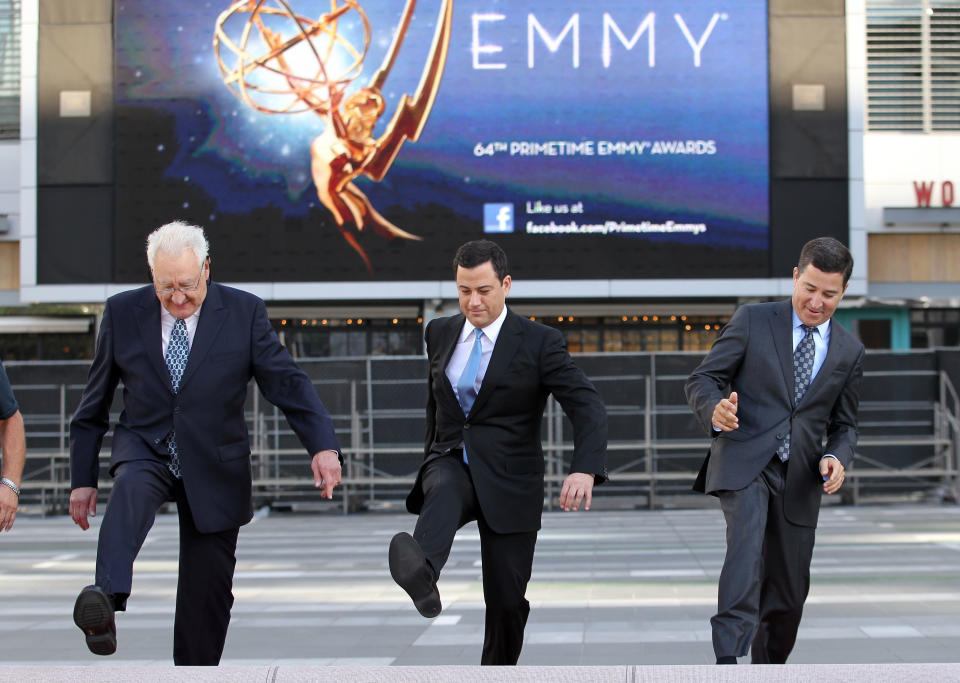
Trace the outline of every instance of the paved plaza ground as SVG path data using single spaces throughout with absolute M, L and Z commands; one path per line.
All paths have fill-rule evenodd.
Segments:
M 413 529 L 413 515 L 379 512 L 342 516 L 331 510 L 308 514 L 261 514 L 240 532 L 233 615 L 223 660 L 224 665 L 409 665 L 478 664 L 480 656 L 483 616 L 478 534 L 474 523 L 461 530 L 439 584 L 445 610 L 436 620 L 423 619 L 390 577 L 387 565 L 387 542 L 396 531 Z M 717 579 L 724 552 L 722 515 L 716 507 L 696 510 L 556 512 L 545 514 L 528 595 L 532 608 L 520 665 L 587 665 L 712 664 L 709 621 L 715 607 Z M 960 507 L 945 505 L 830 506 L 822 514 L 813 566 L 813 584 L 792 663 L 960 662 Z M 119 650 L 108 659 L 90 654 L 70 616 L 78 589 L 92 582 L 99 517 L 91 530 L 83 533 L 66 517 L 18 517 L 14 531 L 0 535 L 0 661 L 5 665 L 165 665 L 172 662 L 172 626 L 177 564 L 177 515 L 160 515 L 136 563 L 134 591 L 127 613 L 118 615 Z

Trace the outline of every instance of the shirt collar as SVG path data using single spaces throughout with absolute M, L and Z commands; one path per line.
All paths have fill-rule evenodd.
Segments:
M 829 318 L 824 322 L 814 328 L 819 331 L 821 338 L 825 338 L 829 329 L 831 318 Z M 800 319 L 795 310 L 791 308 L 792 312 L 793 330 L 805 323 L 803 323 Z
M 482 329 L 484 336 L 488 338 L 491 342 L 495 343 L 499 333 L 507 314 L 507 306 L 505 305 L 497 318 L 487 326 Z M 466 317 L 460 336 L 459 342 L 464 342 L 473 335 L 476 328 Z
M 165 322 L 171 326 L 176 323 L 176 318 L 161 304 L 160 308 L 161 316 L 161 322 Z M 186 319 L 185 322 L 191 322 L 191 319 L 198 319 L 202 308 L 202 304 L 197 310 L 197 311 Z

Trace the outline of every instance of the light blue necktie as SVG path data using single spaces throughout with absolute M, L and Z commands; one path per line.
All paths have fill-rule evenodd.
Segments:
M 793 364 L 794 368 L 794 406 L 798 405 L 805 393 L 811 381 L 815 352 L 815 345 L 813 331 L 817 328 L 800 325 L 801 329 L 804 335 L 794 352 Z M 789 457 L 790 441 L 790 435 L 788 431 L 783 443 L 778 449 L 778 455 L 784 463 Z
M 475 328 L 476 338 L 464 369 L 457 382 L 458 399 L 465 415 L 468 415 L 477 396 L 476 382 L 482 357 L 482 340 L 483 333 L 481 329 Z M 465 445 L 463 457 L 464 462 L 468 462 Z
M 178 318 L 174 325 L 169 339 L 165 356 L 165 361 L 170 373 L 172 391 L 177 394 L 189 354 L 189 343 L 185 321 Z M 175 438 L 174 430 L 172 428 L 165 441 L 170 455 L 169 470 L 178 478 L 182 477 L 180 466 L 180 456 Z

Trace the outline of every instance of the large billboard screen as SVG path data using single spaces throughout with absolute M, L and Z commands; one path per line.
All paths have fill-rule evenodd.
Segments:
M 449 280 L 451 253 L 464 241 L 488 236 L 506 248 L 515 276 L 531 279 L 768 277 L 769 218 L 767 7 L 763 0 L 589 0 L 366 0 L 281 0 L 118 2 L 116 6 L 116 147 L 115 282 L 142 282 L 143 238 L 153 227 L 173 219 L 189 220 L 209 230 L 217 279 L 246 282 Z

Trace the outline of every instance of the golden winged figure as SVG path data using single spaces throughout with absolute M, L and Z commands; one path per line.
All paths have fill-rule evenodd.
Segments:
M 287 0 L 239 0 L 218 17 L 212 42 L 225 85 L 244 102 L 263 113 L 300 113 L 312 110 L 325 121 L 324 131 L 310 144 L 311 172 L 320 201 L 330 210 L 342 235 L 363 260 L 369 272 L 374 272 L 369 258 L 348 225 L 352 224 L 360 232 L 369 224 L 376 233 L 388 238 L 422 239 L 398 227 L 381 215 L 353 181 L 362 174 L 377 182 L 384 178 L 405 140 L 416 141 L 421 134 L 438 91 L 448 51 L 451 31 L 453 0 L 442 0 L 430 51 L 414 96 L 403 94 L 392 117 L 379 138 L 373 136 L 375 126 L 386 109 L 382 89 L 396 59 L 414 11 L 417 0 L 407 0 L 391 44 L 379 69 L 374 73 L 367 85 L 347 94 L 347 89 L 360 72 L 369 47 L 370 25 L 366 14 L 356 0 L 330 0 L 330 10 L 315 20 L 296 14 Z M 357 48 L 338 32 L 338 24 L 349 12 L 358 15 L 363 29 L 363 45 Z M 288 56 L 295 46 L 307 46 L 317 68 L 311 73 L 294 73 Z M 237 14 L 249 15 L 238 40 L 232 40 L 223 26 Z M 291 19 L 296 29 L 289 35 L 267 26 L 264 17 L 279 16 Z M 258 35 L 266 47 L 265 53 L 252 57 L 248 51 L 253 35 Z M 338 73 L 330 73 L 327 67 L 335 50 L 346 56 Z M 284 80 L 283 88 L 272 84 L 268 78 L 254 78 L 257 69 Z M 223 58 L 222 47 L 238 58 L 235 66 L 228 65 Z

